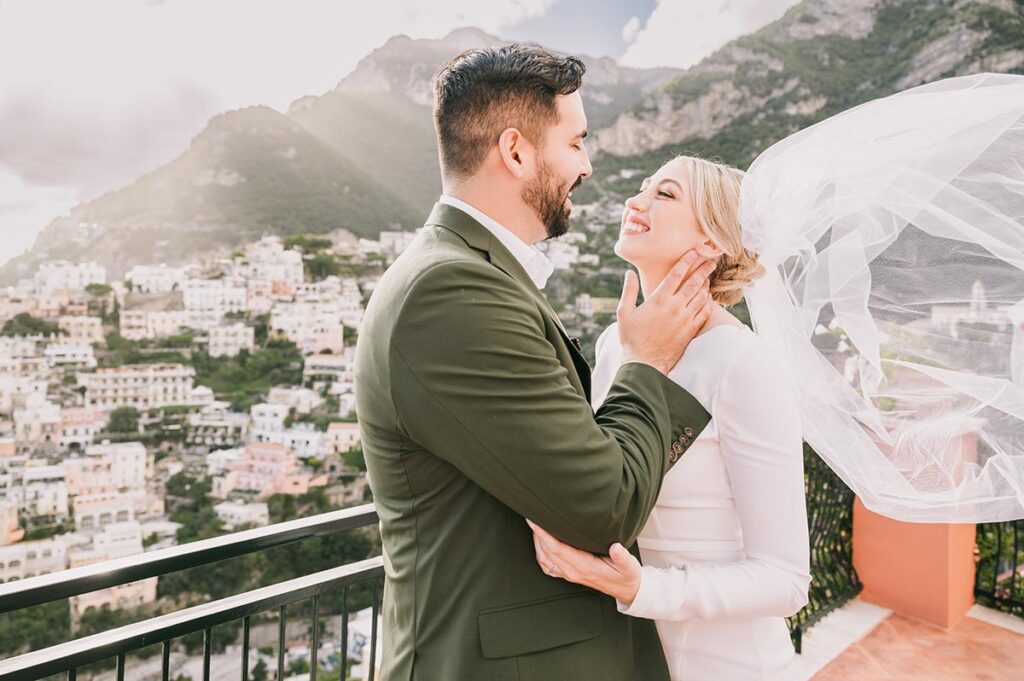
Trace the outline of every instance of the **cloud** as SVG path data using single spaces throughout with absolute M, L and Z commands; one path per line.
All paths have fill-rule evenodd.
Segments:
M 0 203 L 34 205 L 30 211 L 0 213 L 0 244 L 16 231 L 36 231 L 65 208 L 69 195 L 84 201 L 121 186 L 175 158 L 215 113 L 260 103 L 283 111 L 298 97 L 330 91 L 360 59 L 400 32 L 415 38 L 437 38 L 460 26 L 473 25 L 490 32 L 544 14 L 556 0 L 435 0 L 377 0 L 361 3 L 325 0 L 0 0 L 0 63 L 18 66 L 0 70 L 0 178 Z M 13 254 L 0 251 L 0 265 Z
M 641 27 L 641 22 L 638 16 L 632 16 L 623 27 L 622 32 L 623 41 L 629 44 L 635 41 Z
M 686 0 L 659 0 L 657 5 L 626 51 L 621 61 L 625 65 L 639 67 L 673 66 L 679 68 L 687 68 L 697 63 L 735 38 L 754 32 L 782 16 L 789 8 L 797 4 L 800 0 L 707 0 L 699 3 Z

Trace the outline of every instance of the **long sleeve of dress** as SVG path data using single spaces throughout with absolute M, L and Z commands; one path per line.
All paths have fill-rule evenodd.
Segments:
M 719 442 L 741 525 L 744 557 L 731 563 L 688 563 L 680 568 L 643 567 L 640 589 L 631 606 L 619 603 L 620 611 L 633 616 L 662 620 L 681 620 L 696 618 L 791 616 L 806 604 L 809 580 L 809 554 L 804 485 L 801 428 L 794 390 L 768 349 L 758 344 L 731 360 L 724 372 L 711 411 L 719 427 Z

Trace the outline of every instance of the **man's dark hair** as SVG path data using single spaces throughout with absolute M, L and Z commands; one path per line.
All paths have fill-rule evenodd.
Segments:
M 505 129 L 516 128 L 534 144 L 541 145 L 548 128 L 556 122 L 557 114 L 555 96 L 571 94 L 579 89 L 585 70 L 584 64 L 576 57 L 559 55 L 535 44 L 512 44 L 500 47 L 468 50 L 454 58 L 440 70 L 435 79 L 434 121 L 438 139 L 442 171 L 446 176 L 465 177 L 479 168 L 489 150 Z

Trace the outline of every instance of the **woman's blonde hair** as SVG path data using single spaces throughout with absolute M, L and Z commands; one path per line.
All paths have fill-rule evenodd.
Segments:
M 723 253 L 710 277 L 710 292 L 714 301 L 724 305 L 736 305 L 743 297 L 743 289 L 766 272 L 758 260 L 758 256 L 743 247 L 741 226 L 739 219 L 740 188 L 744 172 L 728 165 L 688 155 L 679 155 L 671 161 L 683 164 L 686 171 L 695 216 L 702 230 Z

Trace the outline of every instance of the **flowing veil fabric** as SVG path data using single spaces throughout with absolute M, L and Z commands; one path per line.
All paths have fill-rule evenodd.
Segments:
M 748 288 L 746 297 L 755 330 L 782 355 L 799 386 L 805 439 L 872 510 L 900 520 L 927 522 L 981 522 L 1024 518 L 1024 76 L 984 74 L 940 81 L 858 106 L 781 140 L 755 159 L 742 184 L 741 213 L 746 248 L 759 254 L 769 273 Z

